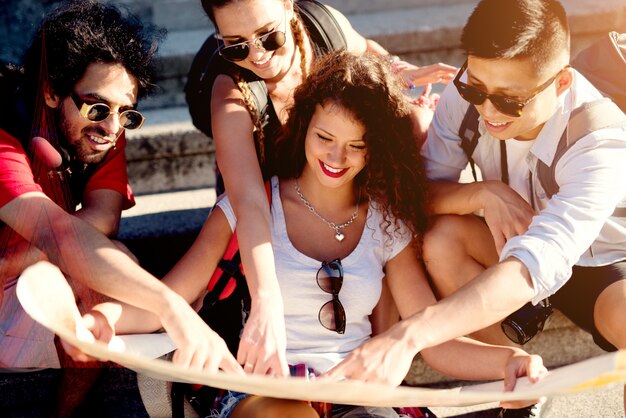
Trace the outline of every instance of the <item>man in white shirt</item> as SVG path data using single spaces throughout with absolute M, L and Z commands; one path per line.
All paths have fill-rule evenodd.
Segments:
M 549 296 L 552 304 L 589 333 L 603 350 L 626 349 L 626 163 L 626 124 L 619 108 L 610 108 L 620 121 L 582 136 L 559 157 L 557 147 L 575 109 L 601 98 L 600 93 L 579 73 L 570 67 L 570 35 L 564 9 L 557 0 L 484 0 L 479 3 L 464 28 L 461 42 L 469 58 L 441 97 L 422 153 L 426 160 L 427 173 L 432 182 L 432 207 L 437 216 L 424 241 L 424 259 L 440 301 L 356 350 L 330 374 L 395 383 L 405 377 L 411 355 L 426 347 L 469 333 L 491 343 L 512 344 L 500 330 L 499 321 L 529 302 L 536 304 Z M 458 131 L 468 108 L 474 106 L 479 115 L 477 146 L 470 155 L 482 173 L 483 181 L 459 184 L 460 174 L 469 162 Z M 558 189 L 553 195 L 539 178 L 538 165 L 552 166 Z M 381 372 L 366 366 L 379 363 Z

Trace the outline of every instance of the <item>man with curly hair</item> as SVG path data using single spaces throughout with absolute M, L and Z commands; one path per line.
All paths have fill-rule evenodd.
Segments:
M 179 347 L 174 361 L 191 366 L 241 370 L 221 339 L 207 327 L 184 300 L 139 266 L 122 244 L 109 240 L 117 234 L 122 210 L 135 205 L 128 181 L 125 156 L 125 129 L 139 129 L 145 119 L 136 109 L 138 99 L 148 93 L 154 85 L 154 58 L 161 32 L 153 28 L 145 28 L 137 18 L 103 2 L 87 0 L 65 2 L 45 17 L 20 67 L 4 67 L 0 79 L 0 239 L 0 368 L 48 368 L 63 365 L 63 357 L 59 361 L 52 334 L 36 324 L 24 313 L 15 295 L 16 284 L 23 269 L 39 260 L 47 260 L 56 265 L 65 273 L 84 306 L 100 300 L 95 291 L 137 306 L 156 315 Z

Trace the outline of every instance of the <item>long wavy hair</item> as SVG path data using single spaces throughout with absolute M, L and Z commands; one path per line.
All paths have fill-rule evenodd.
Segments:
M 289 117 L 277 144 L 277 174 L 283 178 L 298 178 L 306 165 L 305 140 L 308 127 L 317 105 L 336 104 L 346 110 L 365 127 L 364 140 L 367 148 L 366 163 L 362 171 L 356 176 L 355 181 L 362 190 L 362 194 L 378 204 L 387 223 L 393 217 L 404 222 L 416 238 L 421 238 L 427 224 L 427 192 L 425 175 L 417 143 L 413 136 L 409 104 L 402 93 L 400 81 L 390 70 L 387 61 L 377 56 L 368 54 L 356 56 L 344 51 L 338 51 L 316 60 L 310 75 L 294 92 L 294 104 L 289 110 Z

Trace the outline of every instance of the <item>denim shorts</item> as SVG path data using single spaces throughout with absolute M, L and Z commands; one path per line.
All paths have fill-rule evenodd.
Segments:
M 392 408 L 388 407 L 368 407 L 348 405 L 344 405 L 332 404 L 332 418 L 396 418 L 406 416 L 400 415 Z M 219 409 L 210 417 L 215 418 L 228 418 L 238 404 L 243 400 L 252 395 L 240 392 L 228 391 L 223 398 Z
M 219 407 L 211 416 L 211 418 L 226 418 L 230 416 L 236 406 L 243 400 L 253 395 L 245 393 L 232 391 L 228 391 L 223 395 L 221 403 Z

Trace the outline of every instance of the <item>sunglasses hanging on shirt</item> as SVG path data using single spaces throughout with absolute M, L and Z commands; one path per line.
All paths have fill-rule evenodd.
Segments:
M 316 278 L 318 286 L 325 292 L 332 295 L 332 299 L 324 304 L 320 309 L 318 316 L 319 321 L 322 326 L 328 330 L 337 332 L 339 334 L 345 334 L 346 318 L 345 310 L 338 297 L 340 291 L 343 283 L 343 269 L 339 258 L 329 262 L 324 261 L 317 273 Z

